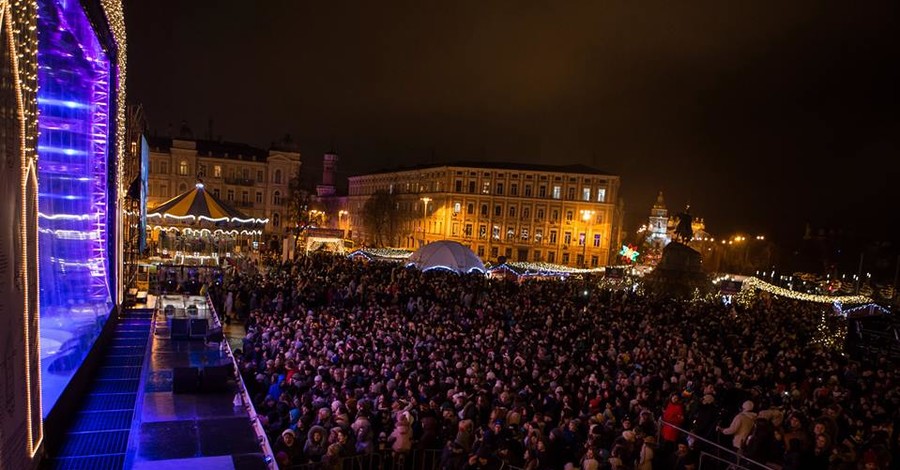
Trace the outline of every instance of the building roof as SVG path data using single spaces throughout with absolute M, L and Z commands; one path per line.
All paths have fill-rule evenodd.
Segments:
M 197 155 L 202 156 L 248 161 L 265 162 L 268 156 L 268 151 L 242 143 L 223 141 L 216 141 L 196 139 L 174 139 L 195 142 Z M 165 137 L 148 137 L 148 143 L 150 148 L 155 151 L 169 153 L 173 145 L 173 139 Z
M 417 165 L 377 170 L 352 176 L 353 177 L 399 172 L 423 170 L 446 167 L 455 167 L 485 169 L 546 172 L 602 175 L 613 176 L 612 174 L 590 166 L 580 164 L 558 165 L 536 164 L 512 162 L 455 161 L 453 162 L 421 164 Z

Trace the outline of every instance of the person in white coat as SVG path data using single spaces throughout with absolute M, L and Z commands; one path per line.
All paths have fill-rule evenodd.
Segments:
M 754 406 L 754 402 L 747 400 L 742 405 L 742 411 L 733 418 L 731 425 L 727 428 L 718 428 L 723 434 L 733 436 L 733 446 L 737 451 L 741 451 L 744 447 L 747 438 L 752 432 L 757 414 L 753 412 Z

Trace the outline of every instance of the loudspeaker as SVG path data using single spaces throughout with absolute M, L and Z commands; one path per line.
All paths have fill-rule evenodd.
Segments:
M 190 339 L 190 320 L 186 318 L 171 318 L 170 337 L 173 339 Z
M 203 369 L 202 382 L 202 390 L 207 393 L 222 393 L 229 392 L 228 387 L 228 381 L 233 374 L 234 369 L 232 363 L 218 366 L 208 366 Z
M 200 386 L 200 382 L 199 369 L 196 367 L 175 367 L 173 370 L 173 393 L 198 393 Z
M 205 319 L 190 319 L 190 335 L 192 339 L 205 339 L 207 334 L 208 326 L 208 321 Z

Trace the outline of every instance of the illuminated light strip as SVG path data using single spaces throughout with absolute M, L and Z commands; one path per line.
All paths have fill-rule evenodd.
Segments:
M 89 104 L 68 100 L 63 100 L 47 98 L 38 98 L 36 103 L 52 106 L 63 106 L 68 108 L 77 109 L 85 109 L 89 108 Z
M 38 153 L 59 153 L 70 156 L 87 156 L 87 152 L 63 147 L 58 147 L 38 146 Z
M 230 217 L 214 218 L 203 216 L 198 216 L 190 215 L 180 216 L 166 213 L 164 214 L 157 213 L 147 214 L 147 218 L 169 218 L 177 220 L 191 220 L 208 221 L 213 223 L 226 222 L 249 223 L 258 223 L 263 224 L 268 223 L 270 219 L 267 218 L 263 219 L 252 218 L 248 219 L 243 219 L 235 217 L 229 218 Z
M 794 291 L 770 284 L 755 277 L 748 277 L 744 282 L 744 286 L 759 289 L 777 295 L 798 300 L 821 303 L 833 303 L 838 302 L 844 304 L 862 304 L 871 303 L 872 299 L 866 296 L 859 295 L 841 296 L 832 296 L 809 294 Z
M 64 220 L 83 221 L 88 220 L 94 218 L 99 218 L 102 214 L 84 214 L 80 215 L 70 214 L 45 214 L 39 212 L 38 215 L 39 218 L 50 220 Z

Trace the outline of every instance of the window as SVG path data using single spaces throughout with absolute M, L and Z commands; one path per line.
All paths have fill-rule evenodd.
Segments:
M 567 221 L 571 222 L 573 219 L 573 212 L 572 210 L 568 210 L 567 212 L 566 210 L 566 221 Z
M 504 189 L 504 184 L 500 182 L 499 181 L 496 185 L 496 194 L 499 195 L 503 195 Z
M 605 198 L 606 190 L 605 188 L 599 188 L 597 191 L 597 202 L 605 202 Z
M 551 211 L 551 222 L 556 222 L 559 218 L 559 210 L 555 209 Z
M 462 180 L 456 180 L 455 183 L 455 192 L 460 193 L 458 192 L 462 192 Z
M 518 185 L 514 183 L 510 185 L 510 195 L 514 196 L 518 196 Z
M 276 169 L 274 173 L 273 182 L 276 184 L 281 184 L 282 182 L 282 172 L 280 169 Z
M 497 258 L 498 256 L 499 250 L 498 252 L 498 247 L 495 246 L 491 248 L 491 257 L 493 258 Z
M 249 192 L 247 191 L 243 191 L 241 197 L 242 203 L 244 204 L 248 204 L 249 202 Z
M 555 199 L 560 199 L 561 197 L 561 186 L 557 185 L 554 185 L 552 191 L 552 198 Z
M 565 253 L 565 251 L 562 255 L 562 264 L 568 264 L 569 262 L 569 253 Z
M 582 232 L 580 233 L 579 234 L 578 241 L 578 245 L 580 246 L 584 246 L 586 242 L 586 233 Z
M 530 208 L 528 207 L 524 207 L 522 211 L 522 217 L 523 219 L 528 220 L 530 216 Z
M 492 230 L 492 238 L 498 240 L 500 239 L 500 227 L 497 225 L 493 225 Z
M 508 259 L 511 258 L 512 254 L 512 248 L 505 248 L 504 252 L 504 256 Z
M 277 190 L 273 192 L 273 205 L 277 205 L 275 206 L 281 205 L 282 201 L 281 194 L 281 192 Z
M 543 220 L 545 215 L 545 212 L 543 208 L 538 208 L 536 211 L 536 216 L 537 220 Z
M 220 192 L 219 188 L 214 188 L 213 191 L 213 193 L 217 198 L 220 197 Z
M 473 228 L 472 224 L 466 224 L 465 227 L 465 233 L 464 233 L 466 237 L 471 237 Z
M 473 181 L 469 181 L 468 186 L 468 192 L 471 193 L 475 193 L 476 183 L 474 180 Z
M 528 240 L 529 236 L 529 232 L 527 228 L 522 228 L 520 232 L 520 238 L 523 240 Z
M 515 217 L 516 215 L 516 207 L 511 205 L 511 206 L 508 207 L 508 216 L 511 217 Z
M 461 212 L 461 203 L 459 202 L 454 202 L 453 207 L 453 214 L 457 214 Z
M 532 195 L 532 187 L 530 184 L 526 184 L 524 188 L 524 196 L 527 197 L 531 197 Z
M 502 215 L 502 206 L 500 205 L 495 205 L 494 214 L 494 215 L 499 217 L 500 216 Z
M 484 257 L 485 253 L 485 249 L 483 245 L 479 245 L 477 248 L 477 255 L 482 258 Z
M 457 223 L 453 223 L 452 226 L 452 235 L 454 236 L 458 236 L 459 234 L 459 224 Z
M 567 230 L 564 234 L 564 243 L 565 245 L 569 245 L 571 243 L 572 233 L 568 231 Z
M 551 230 L 550 233 L 550 243 L 555 244 L 557 243 L 557 231 L 553 230 Z
M 541 242 L 541 241 L 543 237 L 543 230 L 542 228 L 538 228 L 535 230 L 535 234 L 534 238 L 536 242 Z
M 202 177 L 201 178 L 206 176 L 206 165 L 204 164 L 198 164 L 198 177 Z
M 168 166 L 166 161 L 161 161 L 159 164 L 160 173 L 163 174 L 168 174 Z
M 168 185 L 164 183 L 160 185 L 160 195 L 163 197 L 167 197 L 169 196 Z
M 474 214 L 474 204 L 470 203 L 467 206 L 467 214 L 472 215 Z
M 227 200 L 229 201 L 233 201 L 234 199 L 234 190 L 230 190 L 230 188 L 227 192 Z
M 482 184 L 482 193 L 485 194 L 489 194 L 490 192 L 490 188 L 491 184 L 490 181 L 483 181 Z
M 221 178 L 222 176 L 222 167 L 219 165 L 214 165 L 213 168 L 213 176 L 216 178 Z
M 249 169 L 243 169 L 242 172 L 242 179 L 246 181 L 247 180 L 249 180 L 249 176 L 250 174 Z
M 584 187 L 583 189 L 582 200 L 585 201 L 590 201 L 591 191 L 592 190 L 588 187 Z
M 601 243 L 601 234 L 595 234 L 593 240 L 593 246 L 596 247 L 600 247 Z
M 272 222 L 274 227 L 279 227 L 280 225 L 280 216 L 278 213 L 274 213 L 272 217 Z
M 485 204 L 484 203 L 481 207 L 481 216 L 485 216 L 484 217 L 488 216 L 488 206 Z
M 256 175 L 256 182 L 261 183 L 264 181 L 264 174 L 263 170 L 257 170 Z
M 187 176 L 189 173 L 189 166 L 187 161 L 181 161 L 179 164 L 178 170 L 178 174 L 182 176 Z
M 567 191 L 567 200 L 574 200 L 575 198 L 575 187 L 569 187 Z
M 507 227 L 506 239 L 509 240 L 513 239 L 515 235 L 515 229 L 512 225 Z
M 534 261 L 539 262 L 541 261 L 541 251 L 539 250 L 534 250 Z
M 555 254 L 557 254 L 553 251 L 549 251 L 547 255 L 547 261 L 550 263 L 555 263 Z
M 263 196 L 262 192 L 258 191 L 256 193 L 256 197 L 255 202 L 259 204 L 261 204 L 263 201 Z
M 594 255 L 595 256 L 591 256 L 591 266 L 593 267 L 597 267 L 599 263 L 599 259 L 598 256 Z
M 479 227 L 479 238 L 486 238 L 487 236 L 487 229 L 486 225 L 482 224 Z
M 581 266 L 585 265 L 584 264 L 584 255 L 580 253 L 576 255 L 576 265 Z

